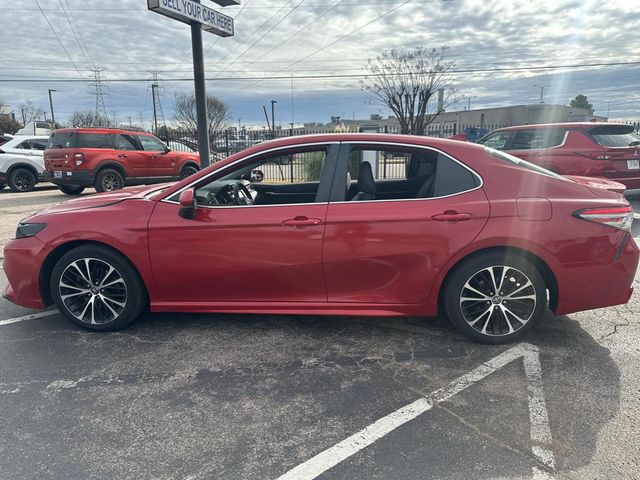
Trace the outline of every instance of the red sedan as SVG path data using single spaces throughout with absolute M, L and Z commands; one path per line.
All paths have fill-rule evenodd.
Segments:
M 424 137 L 354 134 L 288 137 L 254 146 L 170 186 L 139 187 L 75 199 L 44 210 L 23 221 L 4 251 L 4 267 L 9 283 L 3 295 L 18 304 L 39 309 L 54 304 L 72 322 L 93 330 L 113 330 L 129 324 L 149 305 L 152 312 L 172 311 L 347 315 L 435 315 L 443 311 L 456 327 L 473 339 L 491 344 L 517 340 L 539 322 L 547 306 L 558 315 L 628 302 L 640 252 L 629 231 L 633 216 L 631 207 L 621 194 L 580 184 L 499 151 L 479 145 Z

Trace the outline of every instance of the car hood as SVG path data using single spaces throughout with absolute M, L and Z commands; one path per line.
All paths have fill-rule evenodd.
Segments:
M 69 200 L 52 206 L 34 215 L 49 214 L 54 214 L 77 210 L 86 209 L 97 208 L 115 204 L 126 200 L 146 198 L 153 193 L 169 186 L 171 183 L 165 184 L 158 184 L 151 186 L 140 186 L 130 187 L 113 192 L 107 192 L 85 196 Z
M 572 175 L 566 175 L 566 177 L 574 181 L 591 189 L 594 188 L 609 190 L 618 193 L 624 193 L 626 188 L 624 184 L 611 180 L 605 178 L 597 177 L 576 176 Z

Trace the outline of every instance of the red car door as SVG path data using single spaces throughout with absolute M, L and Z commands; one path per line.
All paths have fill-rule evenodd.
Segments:
M 379 175 L 375 178 L 378 198 L 357 200 L 357 192 L 361 177 L 352 185 L 345 201 L 330 202 L 327 212 L 323 260 L 329 302 L 363 302 L 397 304 L 420 304 L 428 300 L 435 278 L 452 255 L 470 243 L 478 234 L 486 223 L 489 213 L 488 201 L 480 185 L 480 178 L 450 157 L 431 151 L 427 156 L 438 163 L 429 174 L 420 174 L 412 178 L 406 178 L 400 163 L 393 161 L 383 170 L 378 162 L 373 171 L 395 171 L 399 181 L 397 189 L 403 191 L 402 196 L 408 197 L 407 189 L 401 187 L 403 181 L 414 188 L 410 198 L 395 198 Z M 381 144 L 365 146 L 369 153 L 373 151 L 381 152 L 380 159 L 395 158 L 388 153 L 396 147 Z M 340 185 L 346 173 L 337 166 L 335 185 Z M 352 151 L 349 155 L 352 164 L 354 156 Z M 360 147 L 352 144 L 351 151 Z M 338 163 L 344 167 L 347 162 Z
M 174 308 L 179 308 L 179 304 L 218 304 L 228 302 L 276 302 L 327 302 L 321 261 L 323 236 L 329 190 L 322 187 L 325 183 L 330 185 L 333 174 L 331 170 L 324 176 L 328 181 L 319 181 L 318 192 L 326 190 L 325 201 L 317 195 L 314 203 L 300 203 L 262 204 L 246 206 L 205 206 L 197 208 L 195 219 L 185 219 L 178 216 L 179 204 L 162 200 L 155 208 L 148 224 L 151 266 L 163 301 L 173 304 Z M 338 148 L 337 144 L 328 148 L 326 164 L 333 169 Z M 256 167 L 242 163 L 238 168 L 240 172 L 235 178 L 241 178 Z
M 169 150 L 167 153 L 165 144 L 155 137 L 151 135 L 138 135 L 138 139 L 141 144 L 146 160 L 146 172 L 145 177 L 178 177 L 177 166 L 177 153 Z
M 116 150 L 115 154 L 119 163 L 123 165 L 129 177 L 136 177 L 145 176 L 146 172 L 146 165 L 147 161 L 146 154 L 140 148 L 132 135 L 124 134 L 115 134 L 115 146 Z

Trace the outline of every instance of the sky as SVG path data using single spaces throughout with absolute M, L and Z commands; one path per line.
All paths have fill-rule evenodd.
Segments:
M 373 103 L 362 89 L 360 75 L 366 72 L 367 59 L 377 57 L 384 49 L 439 48 L 447 45 L 447 59 L 455 62 L 453 84 L 460 97 L 469 97 L 472 108 L 538 103 L 542 84 L 545 103 L 566 104 L 578 94 L 585 94 L 595 107 L 595 114 L 622 119 L 640 118 L 640 0 L 374 0 L 242 0 L 239 6 L 219 8 L 210 0 L 201 1 L 235 19 L 235 36 L 223 38 L 203 31 L 207 92 L 230 104 L 233 124 L 260 125 L 265 123 L 261 107 L 276 99 L 276 125 L 328 122 L 331 116 L 362 119 L 374 114 L 389 115 L 387 108 Z M 147 10 L 146 0 L 3 0 L 1 8 L 4 28 L 0 29 L 0 98 L 19 114 L 19 105 L 27 99 L 49 112 L 48 89 L 58 90 L 53 95 L 56 120 L 64 122 L 74 110 L 95 109 L 95 96 L 91 81 L 91 68 L 102 69 L 107 113 L 122 123 L 149 127 L 152 116 L 151 77 L 157 72 L 163 119 L 172 122 L 175 95 L 193 92 L 190 26 Z M 464 98 L 453 110 L 466 108 L 468 100 Z M 570 67 L 587 64 L 609 64 L 589 67 Z M 319 75 L 325 78 L 299 78 Z

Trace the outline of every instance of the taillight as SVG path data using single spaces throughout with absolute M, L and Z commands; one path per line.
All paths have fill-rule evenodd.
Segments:
M 584 157 L 595 160 L 608 160 L 614 156 L 610 153 L 604 153 L 601 151 L 594 151 L 590 152 L 572 152 L 576 155 Z
M 83 163 L 84 159 L 84 157 L 82 153 L 75 153 L 74 156 L 74 162 L 75 166 L 79 166 Z
M 584 220 L 624 230 L 630 230 L 633 220 L 633 210 L 631 206 L 627 206 L 623 207 L 590 208 L 579 210 L 573 213 L 574 217 Z

